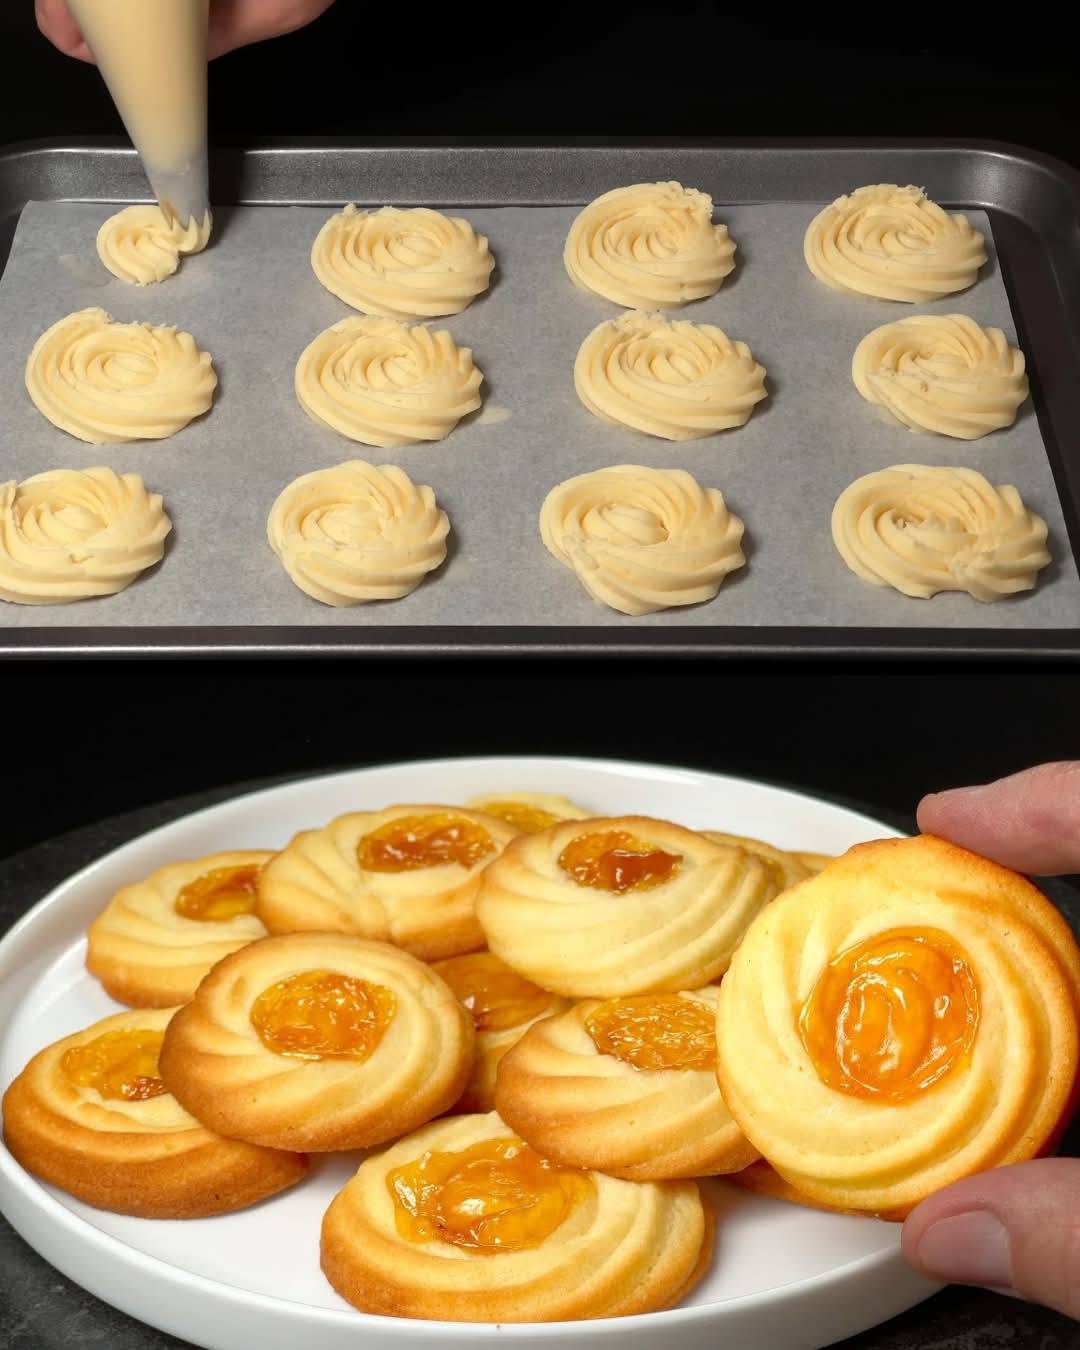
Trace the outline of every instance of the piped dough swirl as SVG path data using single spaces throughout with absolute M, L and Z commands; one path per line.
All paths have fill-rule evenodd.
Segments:
M 271 511 L 268 523 L 268 541 L 294 583 L 308 595 L 327 605 L 340 606 L 404 597 L 444 561 L 450 524 L 429 486 L 415 484 L 401 469 L 390 465 L 377 467 L 358 459 L 298 477 L 281 492 Z
M 978 601 L 991 602 L 1034 587 L 1039 571 L 1052 561 L 1046 546 L 1047 526 L 1043 518 L 1026 508 L 1015 486 L 995 486 L 973 469 L 900 464 L 855 480 L 839 497 L 832 513 L 832 534 L 835 545 L 850 569 L 861 579 L 877 586 L 890 586 L 908 596 L 927 599 L 942 591 L 964 591 Z
M 119 475 L 109 468 L 99 467 L 83 470 L 52 470 L 23 481 L 0 484 L 0 600 L 29 605 L 59 604 L 86 598 L 110 595 L 125 589 L 142 572 L 161 560 L 171 525 L 159 494 L 148 492 L 138 474 Z
M 584 340 L 577 355 L 574 372 L 576 390 L 584 406 L 597 417 L 668 440 L 683 441 L 744 425 L 757 403 L 766 397 L 765 369 L 755 361 L 747 344 L 732 340 L 716 326 L 668 320 L 661 316 L 635 311 L 598 325 Z
M 355 441 L 385 449 L 445 438 L 461 418 L 480 407 L 482 375 L 473 362 L 471 349 L 457 346 L 448 332 L 377 317 L 355 317 L 344 319 L 319 335 L 303 352 L 296 367 L 295 388 L 300 405 L 314 420 Z
M 588 204 L 573 222 L 564 247 L 564 264 L 575 286 L 632 309 L 672 308 L 714 294 L 734 268 L 735 245 L 725 225 L 712 223 L 713 202 L 709 195 L 674 182 L 641 183 L 609 191 Z
M 915 303 L 928 301 L 971 287 L 987 257 L 984 238 L 963 214 L 946 212 L 917 187 L 883 184 L 866 186 L 839 198 L 813 218 L 804 238 L 804 256 L 811 273 L 831 288 L 884 299 Z
M 169 219 L 158 205 L 133 205 L 108 218 L 99 229 L 96 241 L 98 255 L 105 267 L 120 280 L 140 286 L 159 282 L 177 272 L 181 255 L 195 254 L 205 250 L 211 236 L 212 222 L 208 211 L 200 223 L 193 216 L 185 227 L 174 217 Z
M 323 286 L 351 307 L 369 315 L 401 319 L 444 316 L 461 312 L 487 288 L 495 264 L 485 236 L 478 235 L 467 220 L 424 208 L 402 209 L 390 207 L 364 212 L 351 203 L 325 223 L 315 240 L 311 252 L 312 269 Z
M 718 1078 L 725 1102 L 754 1145 L 784 1178 L 800 1192 L 833 1207 L 900 1215 L 929 1193 L 971 1173 L 1032 1157 L 1051 1142 L 1073 1095 L 1077 1068 L 1080 952 L 1062 916 L 1032 884 L 1012 872 L 938 838 L 926 836 L 858 845 L 815 877 L 782 894 L 751 924 L 720 987 L 718 1014 Z M 831 962 L 875 939 L 902 932 L 923 932 L 960 950 L 973 979 L 979 1017 L 970 1046 L 931 1084 L 899 1098 L 863 1096 L 828 1085 L 800 1033 L 805 1006 Z M 931 1040 L 933 1018 L 943 1014 L 940 992 L 932 985 L 918 985 L 900 968 L 896 996 L 890 999 L 892 971 L 887 962 L 870 985 L 851 983 L 841 1025 L 863 1037 L 861 1064 L 888 1075 Z M 883 1000 L 897 1020 L 885 1019 Z
M 25 375 L 26 388 L 36 407 L 53 425 L 88 443 L 98 444 L 170 437 L 210 408 L 217 382 L 210 355 L 200 350 L 192 336 L 171 326 L 116 322 L 101 308 L 87 308 L 59 320 L 37 339 L 28 359 Z
M 912 431 L 925 431 L 971 441 L 1012 425 L 1029 392 L 1023 352 L 1012 346 L 999 328 L 984 328 L 968 316 L 920 314 L 875 329 L 860 342 L 853 356 L 852 376 L 859 393 L 870 402 L 881 406 Z
M 627 615 L 637 615 L 713 599 L 727 574 L 743 565 L 743 522 L 727 509 L 721 492 L 704 488 L 686 471 L 623 465 L 576 476 L 555 487 L 547 496 L 540 515 L 541 536 L 548 549 L 556 559 L 572 570 L 593 598 Z

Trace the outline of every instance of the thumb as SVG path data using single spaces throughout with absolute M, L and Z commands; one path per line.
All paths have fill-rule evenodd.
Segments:
M 1043 764 L 981 786 L 955 789 L 923 797 L 918 809 L 918 821 L 921 831 L 943 837 L 1014 870 L 1031 875 L 1063 874 L 1080 871 L 1080 760 Z
M 917 1270 L 936 1280 L 1009 1290 L 1080 1320 L 1080 1159 L 1054 1158 L 1015 1164 L 967 1178 L 929 1197 L 914 1209 L 903 1226 L 902 1245 L 904 1256 Z

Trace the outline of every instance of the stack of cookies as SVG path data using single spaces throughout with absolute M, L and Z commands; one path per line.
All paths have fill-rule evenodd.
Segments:
M 1074 1101 L 1080 1041 L 1080 951 L 1059 914 L 1028 881 L 934 837 L 865 843 L 836 859 L 640 816 L 600 817 L 562 797 L 519 792 L 455 805 L 404 805 L 347 814 L 298 835 L 280 852 L 235 851 L 167 865 L 118 892 L 90 928 L 86 964 L 112 997 L 129 1008 L 40 1051 L 6 1091 L 4 1139 L 26 1169 L 92 1205 L 149 1218 L 205 1217 L 235 1211 L 303 1181 L 313 1154 L 369 1150 L 322 1219 L 321 1265 L 332 1286 L 356 1308 L 384 1315 L 466 1321 L 556 1321 L 642 1313 L 678 1303 L 711 1262 L 713 1219 L 696 1179 L 715 1176 L 801 1204 L 892 1218 L 957 1176 L 1033 1156 L 1051 1145 Z

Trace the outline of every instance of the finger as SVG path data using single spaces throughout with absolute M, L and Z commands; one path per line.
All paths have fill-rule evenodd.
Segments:
M 942 1190 L 916 1207 L 903 1225 L 902 1244 L 904 1255 L 918 1270 L 936 1280 L 1011 1290 L 1074 1318 L 1080 1318 L 1080 1159 L 1055 1158 L 1017 1164 L 968 1178 Z
M 93 62 L 93 57 L 66 5 L 65 0 L 36 0 L 35 7 L 36 20 L 40 30 L 62 53 L 87 62 Z
M 294 31 L 310 23 L 329 8 L 334 0 L 214 0 L 210 18 L 209 53 L 211 59 L 240 47 Z
M 1060 874 L 1080 871 L 1080 760 L 1044 764 L 982 786 L 945 791 L 924 797 L 918 808 L 919 829 L 945 838 L 1015 870 L 1032 875 Z

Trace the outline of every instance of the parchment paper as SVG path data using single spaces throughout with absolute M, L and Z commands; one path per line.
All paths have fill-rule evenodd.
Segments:
M 312 422 L 294 400 L 293 371 L 298 355 L 315 334 L 353 311 L 322 288 L 309 267 L 309 248 L 329 208 L 260 206 L 218 211 L 215 243 L 167 282 L 141 290 L 108 277 L 93 249 L 97 227 L 116 207 L 32 202 L 23 214 L 0 286 L 0 384 L 6 409 L 0 439 L 0 477 L 21 479 L 49 468 L 103 465 L 138 473 L 163 496 L 175 527 L 164 562 L 117 596 L 59 607 L 0 606 L 0 626 L 378 625 L 791 625 L 1009 628 L 1075 627 L 1080 620 L 1080 584 L 1036 419 L 1029 401 L 1014 428 L 971 443 L 910 433 L 859 397 L 848 373 L 854 347 L 872 327 L 925 309 L 965 313 L 1016 338 L 1005 289 L 993 261 L 970 292 L 917 307 L 836 294 L 814 280 L 802 262 L 802 236 L 812 211 L 804 205 L 773 204 L 719 208 L 738 245 L 737 269 L 716 296 L 684 308 L 677 316 L 716 324 L 748 345 L 768 370 L 769 396 L 744 428 L 677 445 L 595 420 L 576 398 L 571 372 L 578 345 L 594 325 L 623 311 L 572 286 L 563 269 L 560 250 L 577 208 L 513 207 L 462 211 L 488 237 L 499 264 L 493 289 L 461 315 L 435 321 L 473 351 L 485 378 L 486 411 L 459 425 L 444 442 L 385 452 L 353 443 Z M 918 601 L 860 582 L 844 565 L 830 540 L 830 513 L 838 493 L 861 474 L 904 461 L 976 467 L 995 483 L 1016 483 L 1026 503 L 1048 520 L 1053 561 L 1034 592 L 991 606 L 958 594 Z M 718 487 L 745 522 L 748 562 L 709 603 L 632 620 L 595 603 L 542 546 L 536 520 L 547 490 L 570 475 L 619 462 L 686 468 L 705 484 Z M 294 476 L 352 458 L 400 464 L 416 481 L 430 483 L 452 521 L 448 563 L 406 599 L 335 610 L 295 589 L 265 541 L 266 517 L 277 494 Z M 179 324 L 213 355 L 221 383 L 212 412 L 167 441 L 93 447 L 54 429 L 31 404 L 22 383 L 25 360 L 38 334 L 63 315 L 95 304 L 119 319 Z M 969 215 L 990 236 L 986 217 Z

